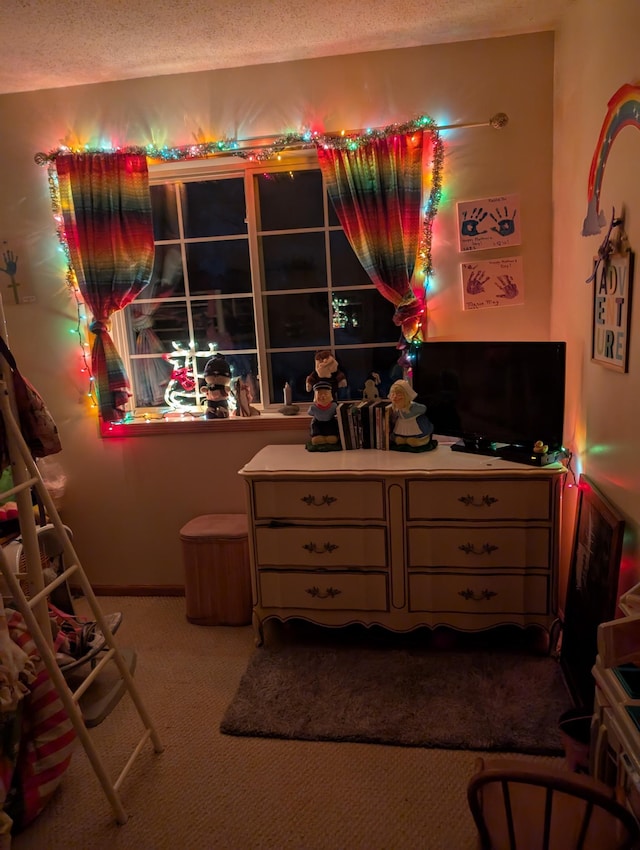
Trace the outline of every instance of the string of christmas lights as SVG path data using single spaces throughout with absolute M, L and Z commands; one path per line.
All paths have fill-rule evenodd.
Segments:
M 98 408 L 98 402 L 94 376 L 92 372 L 91 363 L 89 354 L 90 346 L 87 340 L 88 328 L 88 321 L 85 306 L 72 265 L 70 253 L 64 229 L 56 167 L 50 166 L 48 170 L 48 179 L 52 207 L 60 249 L 64 255 L 66 264 L 65 281 L 68 289 L 75 302 L 76 312 L 76 323 L 70 332 L 77 335 L 81 353 L 80 357 L 81 363 L 80 372 L 88 376 L 88 389 L 86 394 L 90 401 L 90 406 L 93 410 Z
M 250 145 L 251 141 L 261 141 L 261 138 L 241 140 L 226 138 L 178 146 L 157 146 L 153 144 L 110 147 L 85 145 L 71 146 L 64 145 L 47 153 L 39 152 L 34 157 L 36 164 L 44 165 L 54 162 L 57 157 L 67 154 L 119 152 L 146 156 L 152 161 L 169 162 L 205 158 L 223 155 L 237 156 L 249 160 L 267 160 L 276 157 L 285 150 L 295 148 L 301 149 L 320 146 L 346 150 L 353 150 L 376 139 L 385 138 L 394 134 L 404 134 L 416 131 L 430 130 L 437 132 L 439 128 L 434 119 L 426 114 L 404 122 L 391 124 L 386 127 L 336 133 L 325 133 L 304 128 L 301 132 L 288 132 L 264 144 Z
M 143 155 L 153 162 L 171 162 L 222 156 L 235 156 L 250 161 L 266 161 L 280 157 L 285 150 L 316 148 L 320 146 L 344 150 L 354 150 L 375 140 L 398 134 L 406 134 L 417 131 L 428 131 L 432 134 L 433 152 L 430 188 L 424 211 L 419 257 L 425 278 L 424 287 L 426 295 L 433 273 L 432 260 L 433 225 L 442 195 L 442 170 L 444 158 L 444 147 L 439 132 L 443 130 L 491 126 L 500 130 L 508 124 L 508 116 L 504 113 L 496 113 L 486 122 L 438 126 L 434 119 L 427 115 L 378 128 L 336 133 L 324 133 L 307 129 L 300 132 L 288 132 L 274 138 L 268 136 L 241 140 L 227 138 L 178 146 L 135 145 L 114 147 L 85 145 L 71 146 L 64 145 L 47 153 L 38 152 L 34 158 L 37 165 L 48 166 L 50 194 L 59 242 L 66 259 L 66 283 L 76 302 L 77 322 L 72 332 L 77 333 L 81 349 L 82 371 L 89 374 L 89 396 L 92 407 L 98 408 L 95 381 L 87 354 L 89 346 L 86 340 L 88 329 L 83 303 L 72 264 L 64 230 L 55 162 L 57 157 L 67 154 L 120 152 Z M 411 351 L 406 355 L 410 365 Z M 419 343 L 412 342 L 411 349 Z

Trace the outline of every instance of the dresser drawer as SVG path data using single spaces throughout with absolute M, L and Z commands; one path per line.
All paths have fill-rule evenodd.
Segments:
M 382 480 L 356 481 L 343 481 L 310 479 L 295 481 L 256 481 L 253 488 L 256 519 L 281 518 L 325 521 L 335 519 L 361 519 L 384 520 L 384 488 Z
M 407 486 L 408 520 L 464 519 L 473 521 L 522 519 L 531 520 L 549 520 L 551 516 L 551 484 L 549 480 L 512 481 L 508 480 L 455 480 L 409 481 Z
M 452 612 L 475 614 L 548 614 L 548 580 L 546 576 L 496 575 L 475 576 L 466 574 L 436 575 L 414 574 L 409 577 L 409 606 L 411 611 Z
M 388 611 L 388 587 L 386 575 L 335 573 L 292 572 L 282 573 L 261 570 L 259 577 L 261 604 L 263 608 L 278 608 L 330 610 L 377 611 Z
M 310 526 L 277 528 L 257 527 L 255 533 L 257 563 L 259 567 L 294 567 L 306 569 L 341 569 L 360 568 L 385 569 L 387 564 L 386 530 L 380 527 Z
M 545 527 L 503 527 L 485 526 L 481 528 L 474 526 L 449 526 L 445 528 L 415 527 L 408 529 L 408 568 L 443 567 L 488 568 L 550 568 L 550 529 Z

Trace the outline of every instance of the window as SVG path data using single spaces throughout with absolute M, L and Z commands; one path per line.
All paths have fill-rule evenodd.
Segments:
M 334 351 L 348 382 L 344 398 L 361 398 L 366 380 L 379 375 L 381 396 L 401 373 L 398 363 L 399 328 L 392 322 L 393 308 L 376 290 L 350 247 L 329 200 L 314 154 L 290 155 L 286 162 L 204 161 L 151 166 L 150 175 L 156 251 L 152 281 L 118 317 L 117 342 L 132 381 L 134 407 L 198 407 L 204 403 L 200 388 L 203 366 L 215 350 L 225 355 L 234 376 L 248 381 L 254 402 L 275 410 L 282 405 L 284 384 L 291 385 L 293 401 L 303 404 L 311 400 L 304 381 L 314 367 L 314 352 L 325 347 Z

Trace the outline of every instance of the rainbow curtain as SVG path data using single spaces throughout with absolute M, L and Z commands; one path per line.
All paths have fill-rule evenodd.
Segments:
M 421 209 L 423 184 L 423 158 L 427 153 L 425 145 L 433 147 L 438 141 L 437 132 L 416 131 L 408 133 L 390 134 L 352 148 L 318 146 L 318 157 L 337 216 L 355 253 L 378 290 L 395 308 L 393 322 L 401 328 L 404 341 L 422 340 L 425 308 L 423 286 L 414 291 L 411 284 L 421 245 L 423 222 Z
M 93 315 L 89 329 L 94 335 L 91 353 L 91 360 L 100 414 L 104 421 L 117 421 L 124 417 L 124 407 L 130 395 L 130 383 L 120 356 L 109 333 L 111 315 L 129 304 L 149 281 L 153 270 L 154 242 L 147 162 L 145 155 L 119 153 L 61 154 L 55 161 L 64 227 L 71 263 L 81 295 Z

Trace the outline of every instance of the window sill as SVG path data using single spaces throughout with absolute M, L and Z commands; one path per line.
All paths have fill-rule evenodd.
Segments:
M 276 413 L 264 413 L 259 416 L 245 417 L 230 417 L 226 419 L 211 420 L 188 417 L 170 420 L 151 418 L 145 421 L 135 421 L 119 423 L 100 423 L 100 435 L 104 438 L 122 438 L 146 436 L 208 432 L 213 433 L 282 431 L 308 431 L 310 426 L 310 416 L 304 412 L 290 417 Z

